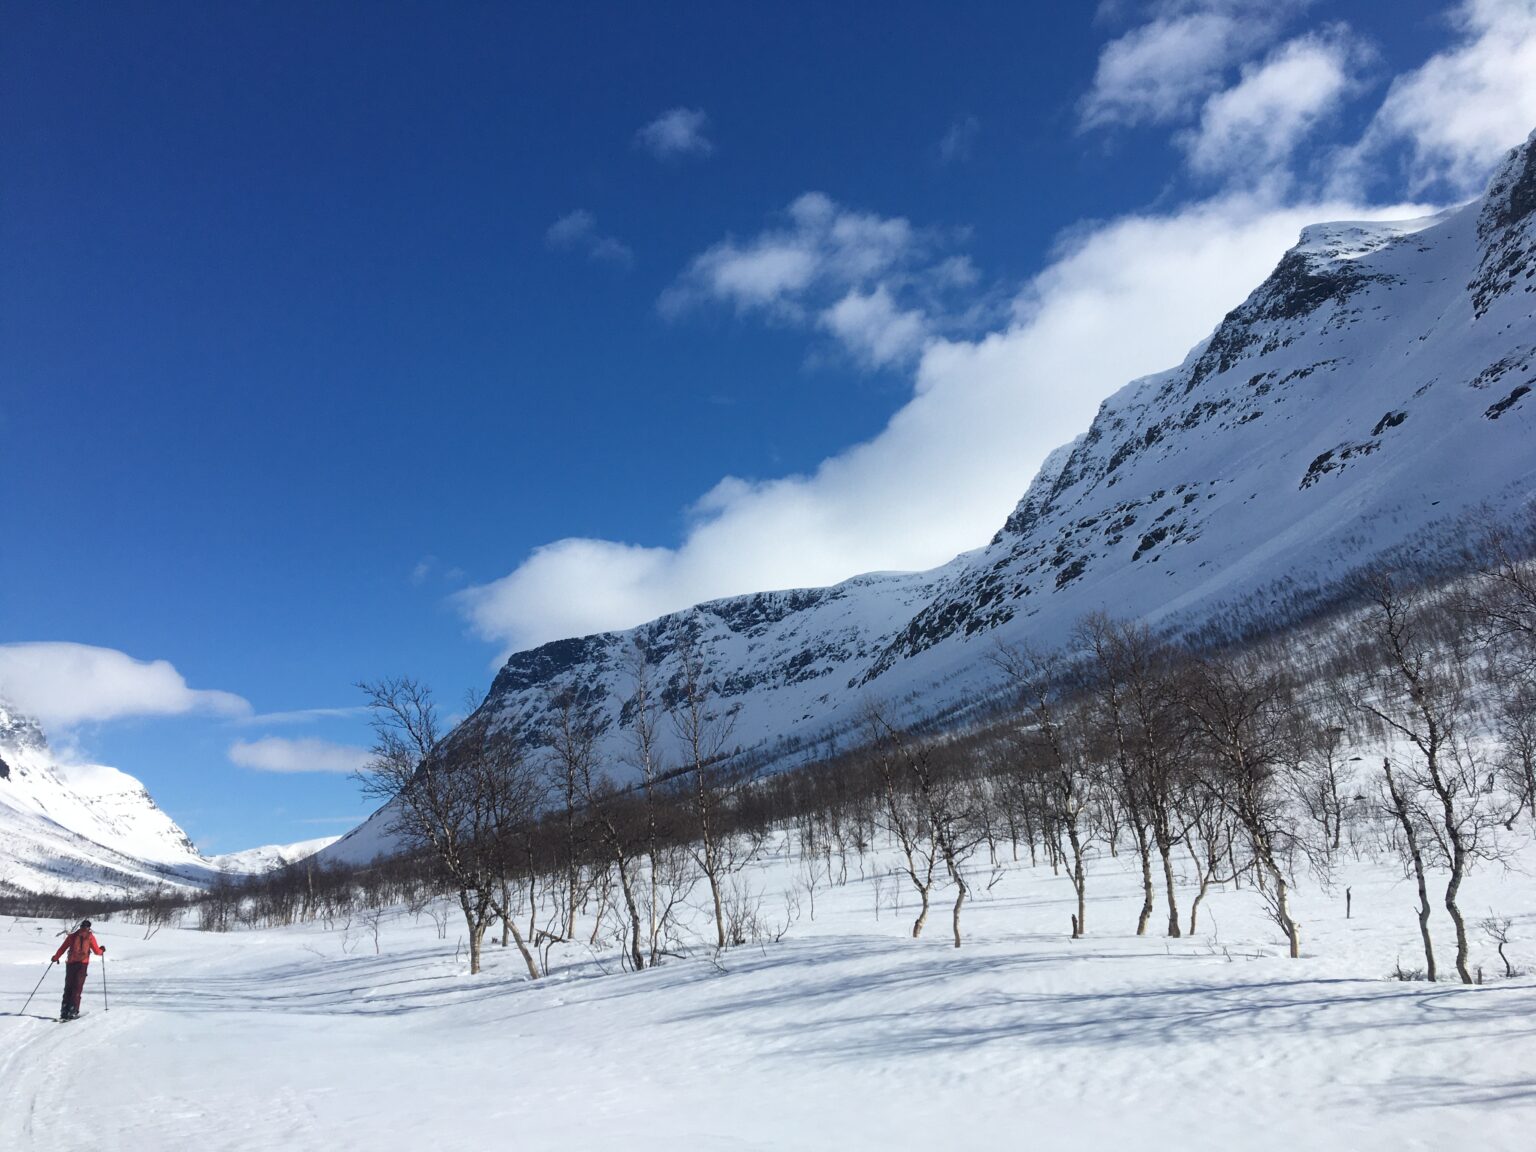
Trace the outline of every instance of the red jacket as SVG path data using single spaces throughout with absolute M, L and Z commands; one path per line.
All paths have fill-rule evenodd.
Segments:
M 68 962 L 88 964 L 91 954 L 104 955 L 104 950 L 98 943 L 92 931 L 81 929 L 70 934 L 60 946 L 52 958 L 55 962 L 68 950 Z

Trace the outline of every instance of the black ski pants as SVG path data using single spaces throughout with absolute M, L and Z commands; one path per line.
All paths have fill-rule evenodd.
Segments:
M 60 1017 L 78 1015 L 82 993 L 85 985 L 88 972 L 88 962 L 67 962 L 65 983 L 61 1006 Z

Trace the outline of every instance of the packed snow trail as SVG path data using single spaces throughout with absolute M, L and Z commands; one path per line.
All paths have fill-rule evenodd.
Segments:
M 1251 889 L 1212 894 L 1202 934 L 1178 940 L 1134 936 L 1136 878 L 1108 860 L 1091 877 L 1089 939 L 1064 938 L 1071 885 L 1042 867 L 1016 866 L 968 915 L 969 940 L 958 952 L 943 935 L 911 941 L 909 908 L 875 914 L 872 877 L 818 892 L 816 921 L 801 917 L 784 941 L 627 974 L 612 957 L 556 957 L 555 975 L 534 985 L 520 978 L 518 958 L 491 947 L 488 972 L 473 979 L 432 925 L 400 913 L 374 936 L 356 925 L 213 934 L 167 929 L 145 942 L 135 925 L 96 921 L 113 957 L 111 1012 L 101 1012 L 99 973 L 87 987 L 89 1017 L 67 1028 L 17 1012 L 57 929 L 29 920 L 0 925 L 0 1093 L 0 1147 L 153 1150 L 448 1149 L 512 1140 L 525 1147 L 665 1149 L 944 1148 L 1026 1141 L 1035 1148 L 1432 1149 L 1473 1141 L 1485 1149 L 1527 1149 L 1536 1126 L 1536 981 L 1491 979 L 1497 958 L 1478 952 L 1492 982 L 1480 988 L 1390 981 L 1393 964 L 1416 961 L 1410 893 L 1391 868 L 1353 867 L 1355 919 L 1344 920 L 1342 892 L 1301 891 L 1309 942 L 1304 959 L 1289 962 Z M 1479 874 L 1469 904 L 1516 916 L 1516 960 L 1536 960 L 1536 902 L 1528 876 Z M 793 875 L 791 861 L 770 861 L 752 876 L 770 910 Z M 63 977 L 46 982 L 33 1007 L 56 1002 Z

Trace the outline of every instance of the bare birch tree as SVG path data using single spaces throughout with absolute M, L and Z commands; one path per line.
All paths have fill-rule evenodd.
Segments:
M 1109 766 L 1109 780 L 1115 795 L 1114 814 L 1123 820 L 1133 835 L 1141 867 L 1143 899 L 1137 922 L 1137 935 L 1144 935 L 1155 907 L 1155 892 L 1152 868 L 1153 839 L 1151 805 L 1145 793 L 1145 781 L 1137 755 L 1137 741 L 1132 726 L 1116 624 L 1105 614 L 1090 614 L 1077 627 L 1076 641 L 1090 659 L 1089 690 L 1096 707 L 1097 742 L 1103 749 L 1097 756 Z
M 1071 856 L 1070 871 L 1078 908 L 1072 919 L 1072 939 L 1086 934 L 1085 819 L 1094 783 L 1087 752 L 1087 737 L 1082 728 L 1082 710 L 1061 698 L 1073 679 L 1058 653 L 1043 654 L 1027 647 L 1000 650 L 996 662 L 1018 694 L 1020 718 L 1025 724 L 1015 735 L 1019 770 L 1039 777 L 1039 793 L 1052 825 L 1066 833 Z
M 636 893 L 639 852 L 631 846 L 637 841 L 637 803 L 631 794 L 621 791 L 608 773 L 600 769 L 598 743 L 602 725 L 596 709 L 582 702 L 575 692 L 568 691 L 557 697 L 551 727 L 551 753 L 562 766 L 561 775 L 570 777 L 583 807 L 586 823 L 594 830 L 595 838 L 614 867 L 628 923 L 627 948 L 630 961 L 637 971 L 647 966 L 642 919 Z
M 728 804 L 748 778 L 748 772 L 731 761 L 731 737 L 734 724 L 733 714 L 719 706 L 718 688 L 707 675 L 701 630 L 696 618 L 683 622 L 676 652 L 678 670 L 672 685 L 676 699 L 670 714 L 690 792 L 694 859 L 709 887 L 716 930 L 716 947 L 723 950 L 729 943 L 724 891 L 728 878 L 746 864 L 753 852 L 744 852 L 726 824 Z
M 1290 909 L 1287 857 L 1294 842 L 1293 823 L 1286 809 L 1287 791 L 1281 773 L 1287 759 L 1291 725 L 1295 703 L 1285 676 L 1250 659 L 1207 658 L 1192 662 L 1187 679 L 1187 706 L 1204 750 L 1223 777 L 1230 810 L 1247 837 L 1255 863 L 1269 883 L 1264 889 L 1271 902 L 1271 912 L 1287 939 L 1291 958 L 1300 956 L 1300 928 Z
M 442 738 L 430 690 L 415 680 L 403 677 L 359 684 L 367 699 L 375 734 L 373 758 L 360 776 L 364 790 L 390 805 L 390 828 L 409 849 L 425 852 L 440 865 L 456 892 L 469 940 L 471 975 L 480 973 L 484 932 L 497 915 L 510 918 L 498 895 L 506 871 L 509 839 L 536 817 L 539 795 L 536 779 L 513 742 L 493 738 L 483 721 L 465 722 L 451 744 Z M 513 932 L 532 979 L 540 976 L 534 960 L 514 925 Z
M 1431 635 L 1428 618 L 1433 614 L 1444 624 L 1446 614 L 1435 612 L 1431 591 L 1406 588 L 1389 574 L 1379 573 L 1371 580 L 1368 620 L 1378 672 L 1361 701 L 1363 708 L 1409 751 L 1399 762 L 1408 779 L 1395 778 L 1391 788 L 1403 793 L 1398 808 L 1423 817 L 1420 843 L 1432 847 L 1449 874 L 1443 902 L 1457 935 L 1456 969 L 1463 983 L 1474 982 L 1468 965 L 1469 937 L 1458 897 L 1467 872 L 1476 860 L 1496 858 L 1500 852 L 1498 834 L 1506 817 L 1494 774 L 1471 735 L 1474 712 L 1474 671 L 1467 637 L 1454 626 L 1438 639 Z M 1406 794 L 1404 783 L 1418 796 Z

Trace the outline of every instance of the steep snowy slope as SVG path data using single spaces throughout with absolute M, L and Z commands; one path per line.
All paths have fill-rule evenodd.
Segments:
M 205 882 L 215 871 L 171 818 L 158 808 L 138 780 L 116 769 L 99 765 L 62 765 L 55 761 L 40 726 L 0 704 L 0 884 L 27 891 L 59 891 L 83 895 L 107 889 L 136 888 L 159 882 L 197 884 Z
M 782 763 L 846 732 L 867 699 L 879 699 L 912 716 L 958 707 L 995 680 L 985 655 L 999 642 L 1060 643 L 1083 613 L 1098 609 L 1191 627 L 1227 610 L 1268 611 L 1327 590 L 1343 573 L 1385 552 L 1453 547 L 1474 510 L 1510 513 L 1536 497 L 1536 142 L 1535 138 L 1507 156 L 1481 200 L 1438 216 L 1399 223 L 1338 223 L 1310 227 L 1265 282 L 1177 367 L 1132 383 L 1105 402 L 1087 432 L 1052 455 L 993 541 L 931 573 L 858 577 L 834 588 L 770 593 L 720 600 L 631 630 L 557 642 L 510 657 L 481 708 L 534 740 L 552 692 L 577 686 L 606 710 L 608 752 L 617 755 L 626 742 L 633 652 L 641 649 L 663 683 L 676 673 L 678 639 L 693 628 L 710 675 L 735 717 L 734 741 Z M 356 860 L 388 843 L 377 817 L 328 852 Z

